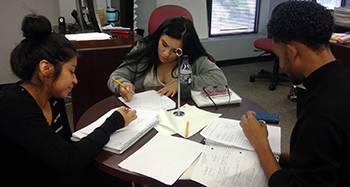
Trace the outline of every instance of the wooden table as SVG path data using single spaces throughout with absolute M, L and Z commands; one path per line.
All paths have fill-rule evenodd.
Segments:
M 335 57 L 335 58 L 340 60 L 344 67 L 350 70 L 350 44 L 348 44 L 330 43 L 330 48 L 332 52 Z
M 122 179 L 130 181 L 141 184 L 144 184 L 152 186 L 168 186 L 160 182 L 151 178 L 135 173 L 126 170 L 119 167 L 118 168 L 118 164 L 132 154 L 152 138 L 158 132 L 154 128 L 144 136 L 132 146 L 123 153 L 119 155 L 111 152 L 103 151 L 99 154 L 95 160 L 95 166 L 101 170 L 107 173 Z M 117 97 L 116 95 L 105 98 L 91 107 L 82 115 L 77 124 L 77 130 L 86 126 L 94 121 L 107 112 L 111 109 L 124 105 Z M 217 109 L 214 107 L 210 107 L 200 108 L 210 112 L 221 113 L 223 118 L 240 119 L 241 115 L 245 114 L 247 110 L 253 110 L 257 112 L 269 112 L 261 106 L 254 102 L 243 97 L 242 98 L 242 102 L 239 104 L 232 104 L 228 106 L 226 105 L 222 105 Z M 173 186 L 203 186 L 195 181 L 189 180 L 184 180 L 180 179 L 175 182 Z M 203 137 L 198 133 L 188 139 L 198 142 L 203 142 Z M 194 105 L 193 101 L 186 102 L 181 102 L 181 106 L 186 103 Z M 140 90 L 141 91 L 152 89 L 155 88 L 149 88 Z M 177 95 L 173 99 L 176 103 Z M 137 93 L 139 90 L 136 90 Z
M 130 50 L 133 43 L 142 37 L 132 32 L 131 34 L 117 34 L 117 38 L 106 40 L 75 41 L 71 41 L 76 47 L 79 54 L 78 61 L 78 66 L 76 72 L 78 83 L 72 91 L 73 119 L 75 125 L 76 125 L 81 115 L 90 107 L 101 100 L 114 94 L 107 88 L 107 81 L 110 75 L 117 67 L 120 63 L 120 59 L 124 57 Z

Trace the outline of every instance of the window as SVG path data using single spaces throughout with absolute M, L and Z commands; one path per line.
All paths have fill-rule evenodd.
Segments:
M 316 2 L 326 7 L 326 8 L 334 10 L 334 7 L 338 7 L 346 5 L 345 4 L 345 0 L 299 0 L 302 1 L 311 1 Z
M 329 9 L 333 9 L 334 11 L 334 7 L 339 7 L 344 5 L 344 4 L 343 0 L 317 0 L 315 1 L 326 7 Z
M 260 0 L 209 0 L 207 5 L 208 9 L 209 36 L 216 36 L 233 34 L 252 33 L 257 32 L 258 8 L 258 4 Z

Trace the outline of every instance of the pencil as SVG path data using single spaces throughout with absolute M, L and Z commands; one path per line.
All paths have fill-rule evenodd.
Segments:
M 189 122 L 187 121 L 186 125 L 185 136 L 186 138 L 188 135 L 188 126 Z
M 113 81 L 120 85 L 124 88 L 126 89 L 125 85 L 124 85 L 118 81 L 116 79 L 112 78 Z M 134 93 L 134 91 L 130 92 L 133 93 Z

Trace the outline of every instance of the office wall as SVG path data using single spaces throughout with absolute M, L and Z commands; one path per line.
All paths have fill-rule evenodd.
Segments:
M 57 17 L 62 16 L 66 17 L 66 22 L 70 23 L 74 22 L 70 14 L 75 6 L 75 1 L 73 0 L 44 1 L 40 0 L 2 0 L 0 3 L 0 20 L 3 25 L 0 38 L 1 49 L 0 54 L 0 84 L 13 83 L 19 79 L 12 74 L 9 62 L 10 52 L 22 39 L 20 28 L 22 19 L 26 14 L 30 13 L 30 9 L 35 10 L 37 14 L 42 14 L 48 17 L 52 24 L 57 24 Z M 255 39 L 266 36 L 266 28 L 265 26 L 270 16 L 271 11 L 275 5 L 283 0 L 263 0 L 261 4 L 261 14 L 259 22 L 259 33 L 255 34 L 232 36 L 218 37 L 205 39 L 201 40 L 205 48 L 214 56 L 217 61 L 225 60 L 246 58 L 258 56 L 259 54 L 254 51 L 253 43 Z M 147 36 L 147 31 L 148 19 L 152 11 L 157 7 L 157 0 L 137 0 L 138 7 L 137 12 L 137 23 L 139 28 L 145 29 L 145 33 Z M 104 7 L 105 1 L 101 0 L 97 1 L 99 7 Z M 120 0 L 111 0 L 115 2 Z
M 47 0 L 0 0 L 0 21 L 1 25 L 0 34 L 0 43 L 1 47 L 0 54 L 0 84 L 4 84 L 16 82 L 19 79 L 12 73 L 10 65 L 10 54 L 14 47 L 22 40 L 21 23 L 24 16 L 30 14 L 32 9 L 35 13 L 44 15 L 49 18 L 52 23 L 56 23 L 59 15 L 59 1 Z

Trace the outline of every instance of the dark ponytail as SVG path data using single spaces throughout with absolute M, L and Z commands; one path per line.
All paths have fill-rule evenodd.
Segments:
M 30 14 L 30 15 L 25 16 L 22 22 L 22 26 L 23 36 L 26 38 L 22 40 L 20 44 L 15 47 L 11 54 L 11 60 L 10 60 L 12 71 L 21 79 L 25 81 L 32 79 L 35 74 L 37 68 L 40 61 L 45 60 L 49 61 L 54 67 L 55 71 L 53 75 L 53 80 L 56 80 L 60 74 L 62 69 L 62 65 L 70 60 L 75 56 L 77 56 L 75 47 L 72 43 L 63 36 L 52 32 L 52 27 L 50 21 L 45 17 L 41 15 Z

